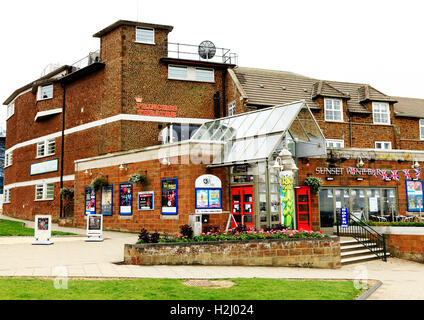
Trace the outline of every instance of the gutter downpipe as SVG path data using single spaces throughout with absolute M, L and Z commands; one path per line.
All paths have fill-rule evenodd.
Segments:
M 350 146 L 352 149 L 353 145 L 353 133 L 352 135 L 353 130 L 352 125 L 353 127 L 352 120 L 352 116 L 353 115 L 349 114 L 349 130 Z
M 62 82 L 61 85 L 63 89 L 62 110 L 62 122 L 61 143 L 61 149 L 60 170 L 60 192 L 63 188 L 63 176 L 64 168 L 63 170 L 64 156 L 64 142 L 65 120 L 65 112 L 66 90 L 66 86 L 64 82 Z M 63 216 L 63 203 L 62 196 L 60 196 L 60 218 L 64 217 Z
M 226 107 L 226 79 L 227 69 L 224 69 L 222 73 L 222 86 L 223 100 L 222 98 L 223 106 L 223 117 L 225 117 L 227 116 Z

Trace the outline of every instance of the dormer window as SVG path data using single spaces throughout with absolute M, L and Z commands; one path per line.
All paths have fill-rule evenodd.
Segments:
M 154 29 L 149 28 L 145 28 L 137 27 L 136 30 L 136 42 L 140 43 L 151 44 L 155 44 L 154 39 Z
M 326 98 L 325 100 L 324 98 L 324 103 L 325 121 L 330 121 L 343 122 L 343 113 L 342 100 L 340 99 L 330 99 Z
M 390 125 L 390 113 L 389 104 L 387 103 L 378 103 L 374 102 L 372 103 L 373 115 L 373 123 L 376 124 L 383 124 Z
M 38 88 L 37 99 L 38 101 L 43 100 L 49 99 L 53 98 L 53 84 L 48 84 L 50 85 L 39 86 Z

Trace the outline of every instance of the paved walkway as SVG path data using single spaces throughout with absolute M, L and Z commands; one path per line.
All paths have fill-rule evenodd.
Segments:
M 134 243 L 137 239 L 137 235 L 132 233 L 110 232 L 104 232 L 104 242 L 98 243 L 85 243 L 84 229 L 62 228 L 52 225 L 53 230 L 67 231 L 80 234 L 80 236 L 56 236 L 52 238 L 54 244 L 49 246 L 33 246 L 34 237 L 14 237 L 0 238 L 0 276 L 26 276 L 53 277 L 57 275 L 58 267 L 64 267 L 70 277 L 174 278 L 193 279 L 252 278 L 327 279 L 364 279 L 380 280 L 384 284 L 368 299 L 417 299 L 424 300 L 424 265 L 404 260 L 393 258 L 389 258 L 387 263 L 378 260 L 352 265 L 348 265 L 336 270 L 320 269 L 273 267 L 237 267 L 215 266 L 145 266 L 119 265 L 123 260 L 123 248 L 125 243 Z M 8 217 L 0 216 L 2 220 Z

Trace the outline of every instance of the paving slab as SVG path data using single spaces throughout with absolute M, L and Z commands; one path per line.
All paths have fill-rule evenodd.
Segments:
M 380 280 L 383 284 L 367 300 L 410 300 L 424 300 L 424 264 L 389 257 L 388 262 L 377 260 L 344 266 L 339 269 L 321 269 L 280 267 L 202 266 L 173 266 L 169 265 L 153 266 L 140 266 L 115 264 L 124 261 L 124 244 L 129 243 L 136 243 L 138 234 L 118 232 L 105 232 L 105 241 L 97 243 L 89 243 L 85 242 L 84 230 L 79 229 L 80 236 L 62 236 L 53 237 L 54 245 L 44 246 L 32 246 L 33 237 L 0 237 L 0 277 L 14 276 L 55 277 L 57 268 L 65 268 L 69 277 L 116 278 L 170 278 L 193 279 L 261 278 L 355 280 L 360 284 L 362 279 Z M 65 228 L 61 227 L 59 231 L 71 232 L 72 228 Z

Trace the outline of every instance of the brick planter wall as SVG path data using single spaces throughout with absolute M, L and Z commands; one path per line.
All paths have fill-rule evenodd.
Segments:
M 386 234 L 386 242 L 388 250 L 393 257 L 409 260 L 417 262 L 424 263 L 424 235 L 410 235 L 390 234 Z
M 340 242 L 338 236 L 319 239 L 291 239 L 261 240 L 193 243 L 127 244 L 125 246 L 124 260 L 126 264 L 149 265 L 215 265 L 238 266 L 275 266 L 321 268 L 341 268 Z

